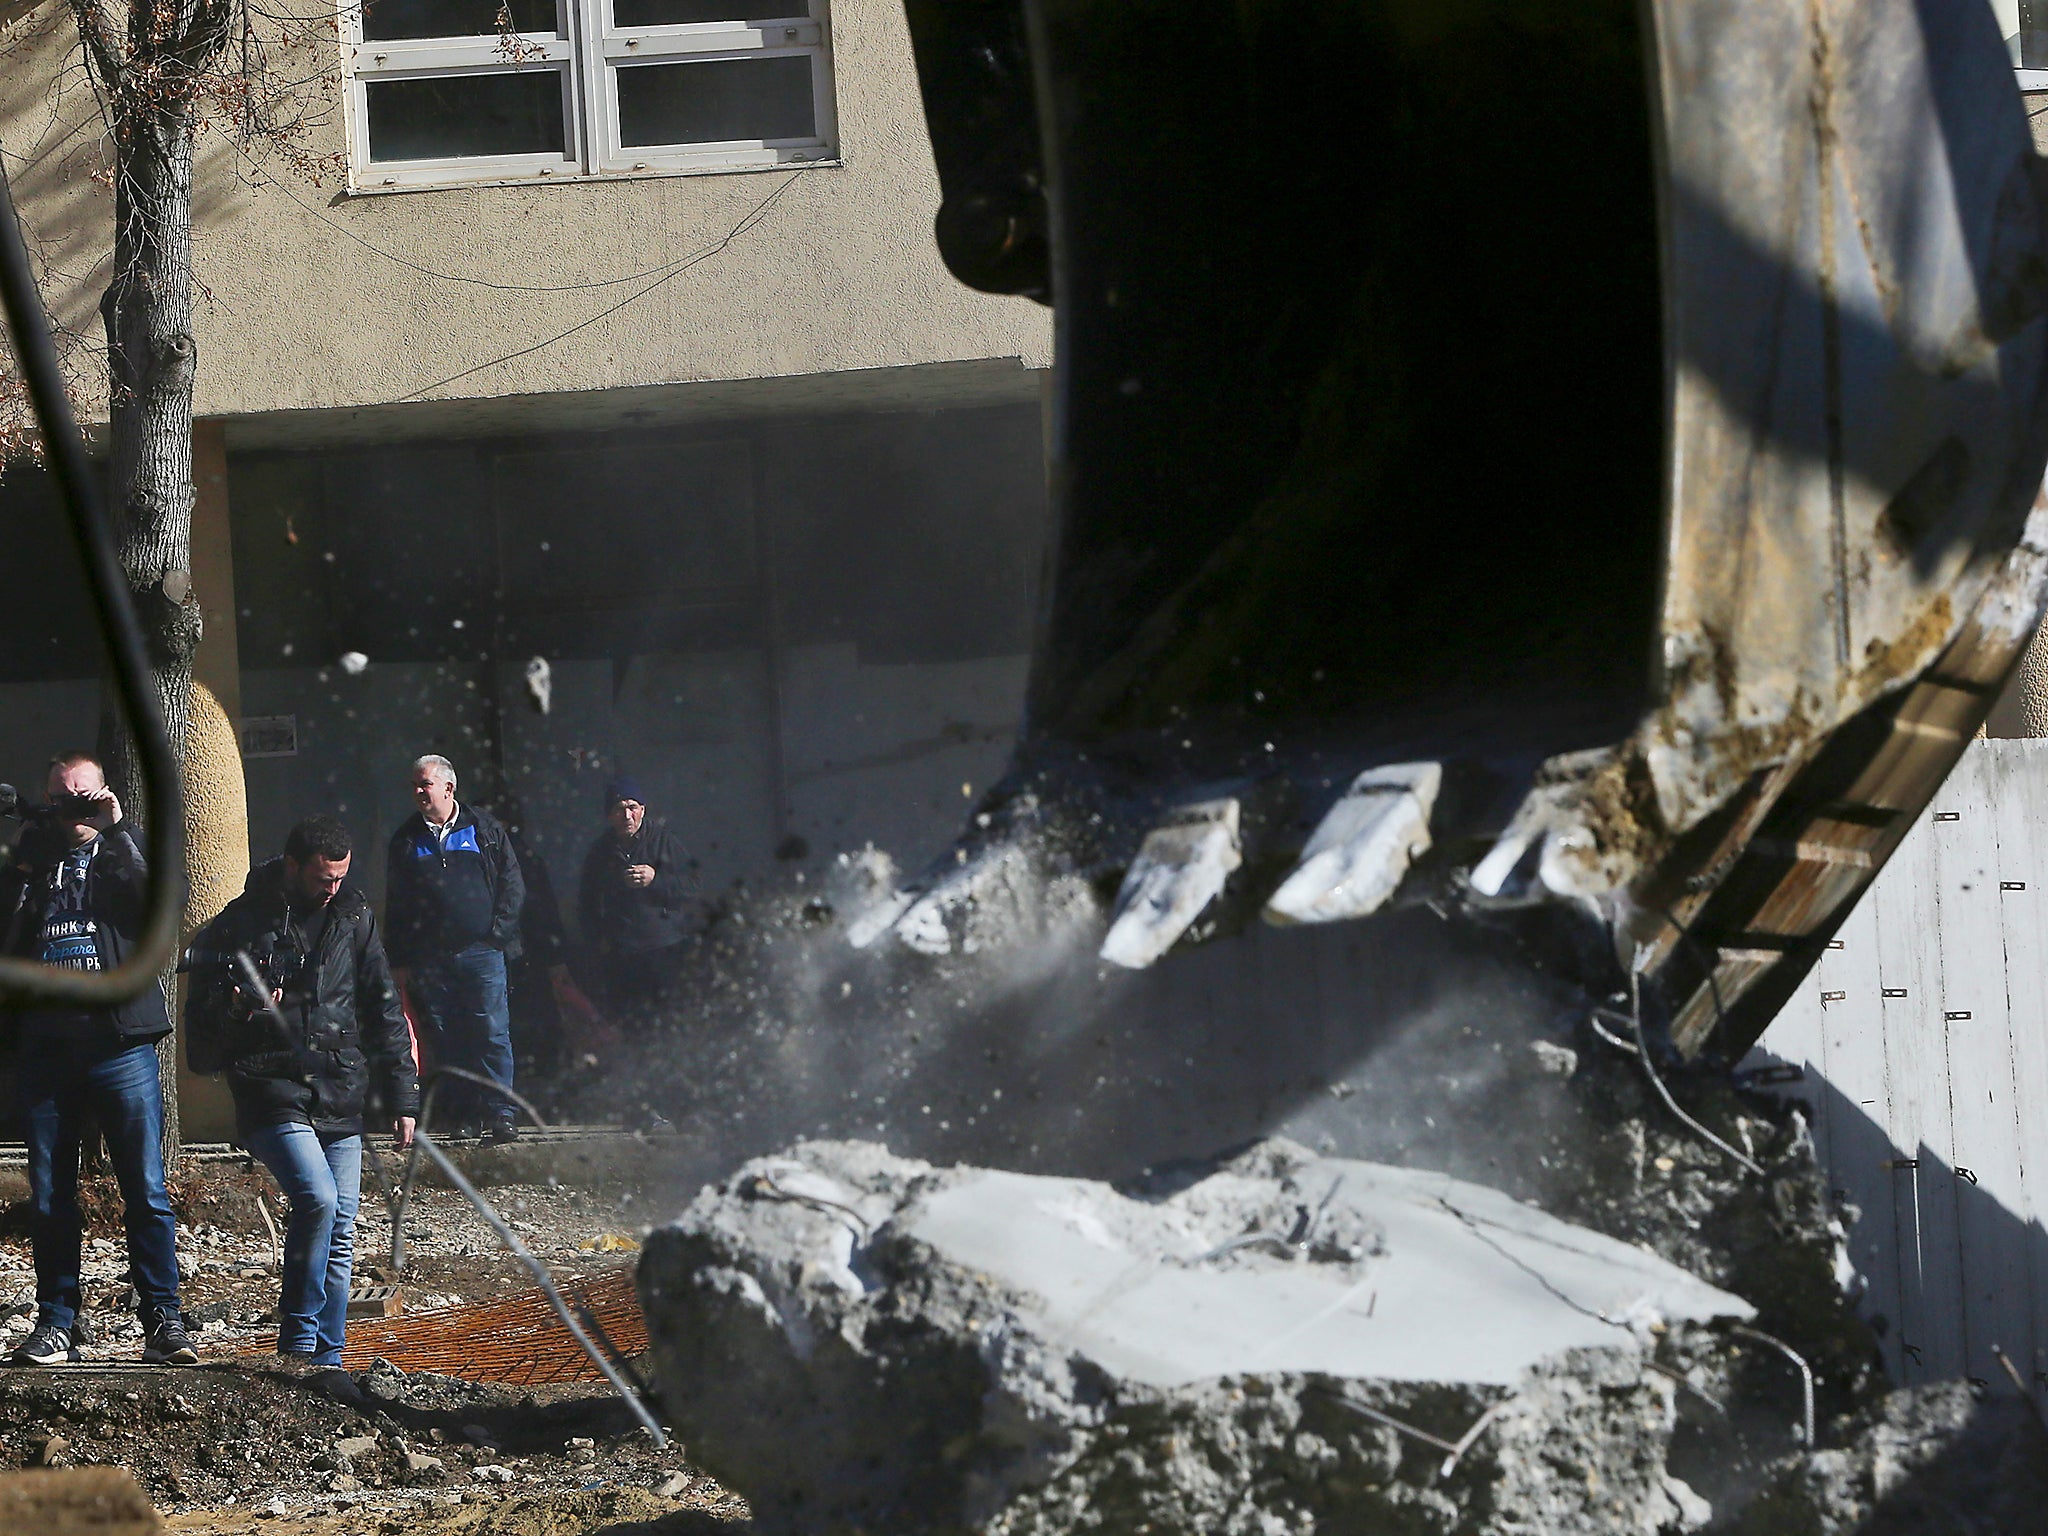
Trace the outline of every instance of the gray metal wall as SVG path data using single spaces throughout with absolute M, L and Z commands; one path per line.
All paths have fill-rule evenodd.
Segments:
M 1864 1311 L 1882 1326 L 1884 1351 L 1895 1378 L 1908 1384 L 1966 1375 L 2009 1390 L 1993 1349 L 2002 1347 L 2045 1403 L 2048 1398 L 2048 997 L 2048 740 L 1978 740 L 1846 924 L 1817 969 L 1765 1036 L 1759 1051 L 1804 1066 L 1807 1081 L 1789 1088 L 1813 1105 L 1816 1141 L 1835 1188 L 1862 1213 L 1852 1232 L 1852 1258 L 1868 1284 Z

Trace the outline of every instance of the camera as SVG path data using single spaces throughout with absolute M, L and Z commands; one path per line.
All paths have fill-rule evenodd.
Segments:
M 268 1007 L 273 993 L 288 993 L 304 984 L 312 959 L 294 934 L 273 932 L 260 936 L 246 951 L 263 989 L 259 996 L 251 996 L 246 978 L 238 981 L 237 990 L 242 1002 L 252 1011 L 262 1011 Z
M 0 783 L 0 816 L 25 822 L 72 822 L 88 820 L 100 813 L 103 802 L 94 795 L 74 793 L 60 794 L 41 804 L 25 802 L 14 786 Z

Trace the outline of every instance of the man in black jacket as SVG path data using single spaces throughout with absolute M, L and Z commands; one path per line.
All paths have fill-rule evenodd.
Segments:
M 18 1018 L 17 1078 L 26 1130 L 38 1309 L 36 1327 L 9 1358 L 15 1364 L 49 1365 L 80 1358 L 72 1336 L 80 1301 L 82 1223 L 77 1200 L 78 1163 L 88 1115 L 105 1138 L 123 1200 L 129 1259 L 145 1336 L 143 1360 L 154 1363 L 197 1363 L 179 1311 L 174 1215 L 167 1196 L 162 1159 L 163 1104 L 156 1043 L 172 1030 L 162 992 L 152 985 L 128 1002 L 109 1009 L 46 1007 L 24 1011 Z M 148 870 L 95 757 L 74 751 L 52 760 L 44 786 L 50 802 L 30 819 L 0 894 L 7 917 L 7 952 L 78 971 L 112 970 L 129 957 L 141 929 L 147 898 Z
M 389 844 L 386 893 L 389 946 L 394 975 L 413 1006 L 430 1066 L 447 1065 L 479 1073 L 508 1088 L 514 1083 L 506 961 L 520 952 L 520 920 L 526 892 L 518 860 L 502 827 L 488 812 L 457 803 L 455 768 L 445 757 L 428 754 L 415 762 L 411 787 L 419 812 L 401 825 Z M 436 1107 L 457 1125 L 482 1126 L 494 1142 L 516 1137 L 516 1109 L 510 1101 L 451 1077 L 437 1090 Z
M 606 830 L 594 841 L 583 863 L 579 894 L 579 918 L 586 942 L 602 961 L 608 1014 L 625 1026 L 645 1028 L 673 1013 L 678 974 L 696 915 L 694 867 L 682 845 L 664 826 L 647 821 L 645 798 L 636 780 L 622 775 L 608 782 L 605 793 Z
M 196 939 L 189 955 L 192 978 L 186 1009 L 186 1052 L 195 1072 L 226 1072 L 236 1106 L 237 1138 L 269 1168 L 289 1201 L 279 1316 L 278 1353 L 321 1374 L 322 1384 L 341 1397 L 355 1397 L 354 1384 L 340 1374 L 369 1092 L 374 1086 L 399 1148 L 410 1144 L 419 1099 L 410 1038 L 368 900 L 346 880 L 353 852 L 349 831 L 332 816 L 313 816 L 289 833 L 283 856 L 253 870 L 243 891 Z

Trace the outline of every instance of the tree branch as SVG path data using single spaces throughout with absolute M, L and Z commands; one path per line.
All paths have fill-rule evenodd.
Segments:
M 106 17 L 96 0 L 67 0 L 94 74 L 107 98 L 111 99 L 122 87 L 126 73 L 123 52 L 109 33 Z

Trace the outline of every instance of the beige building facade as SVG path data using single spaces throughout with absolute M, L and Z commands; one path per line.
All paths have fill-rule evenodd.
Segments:
M 830 158 L 721 172 L 528 175 L 514 181 L 384 189 L 382 170 L 349 135 L 344 84 L 292 152 L 317 164 L 318 185 L 273 150 L 211 132 L 202 137 L 195 184 L 195 271 L 201 286 L 197 414 L 238 424 L 280 413 L 786 378 L 1005 360 L 1017 371 L 1049 366 L 1051 321 L 1035 303 L 972 293 L 944 271 L 930 236 L 938 195 L 901 6 L 890 0 L 838 0 L 822 15 L 837 112 Z M 19 205 L 48 256 L 57 318 L 82 333 L 93 329 L 111 220 L 104 145 L 69 20 L 49 1 L 11 24 L 0 132 Z M 875 383 L 875 388 L 932 403 L 912 385 Z M 329 66 L 343 71 L 349 50 L 337 40 Z M 264 427 L 267 441 L 292 435 L 283 423 Z

